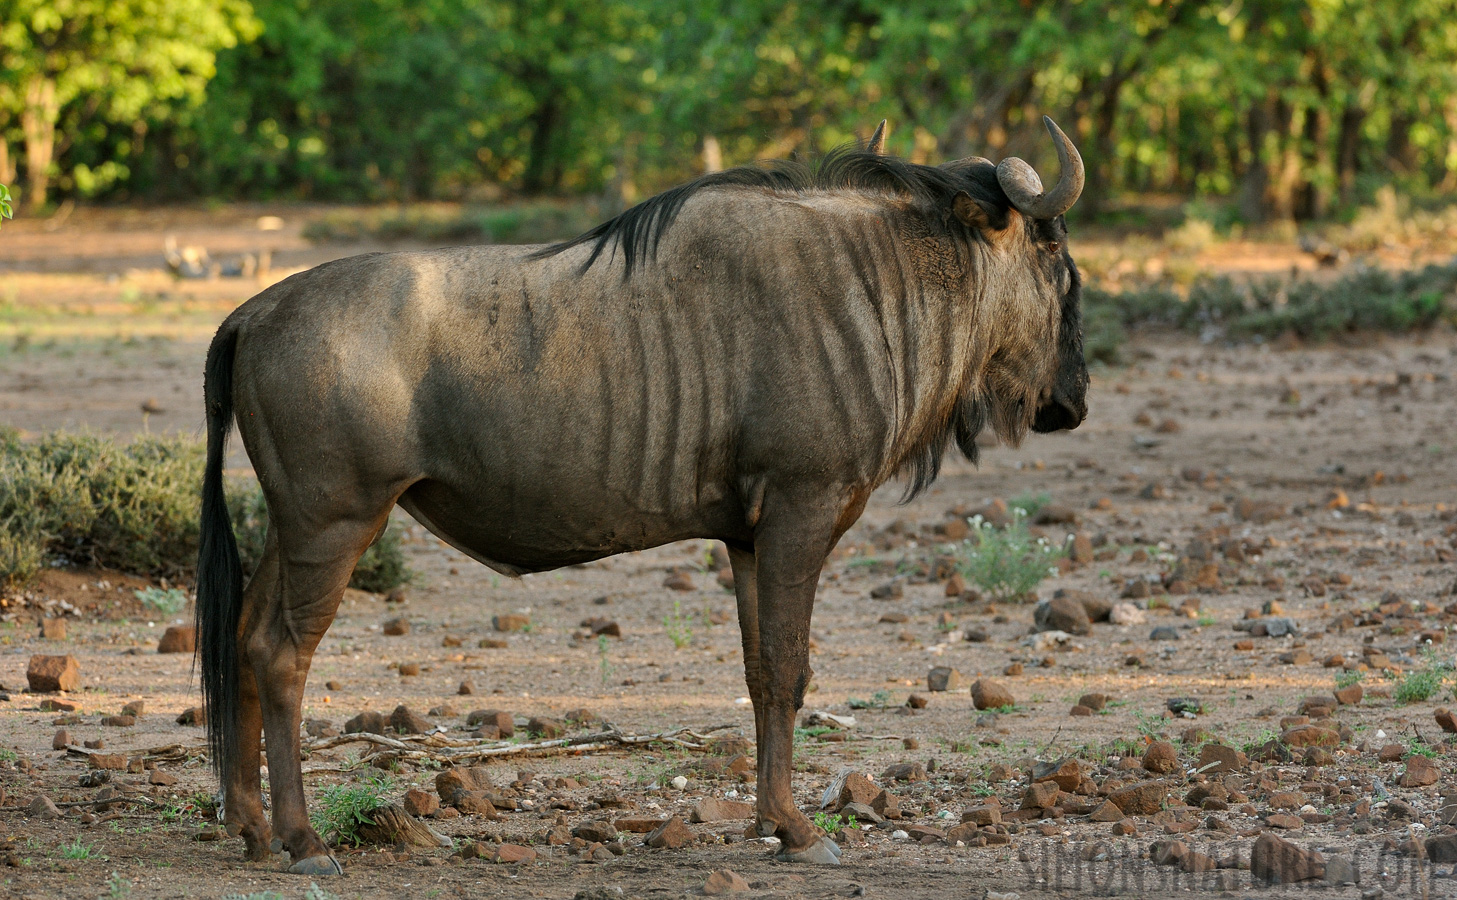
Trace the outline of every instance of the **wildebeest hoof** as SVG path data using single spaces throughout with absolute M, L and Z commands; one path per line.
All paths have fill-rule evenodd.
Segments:
M 776 860 L 783 862 L 804 863 L 826 865 L 836 865 L 840 864 L 841 849 L 834 841 L 827 837 L 823 836 L 803 850 L 793 852 L 782 848 L 776 856 Z
M 342 867 L 332 855 L 324 854 L 306 858 L 295 863 L 287 870 L 292 874 L 315 876 L 331 876 L 344 874 Z
M 285 850 L 282 838 L 274 836 L 271 840 L 269 845 L 271 853 L 276 854 L 280 854 Z

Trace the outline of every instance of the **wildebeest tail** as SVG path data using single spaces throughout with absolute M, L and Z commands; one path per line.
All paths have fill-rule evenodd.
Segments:
M 201 683 L 209 745 L 214 769 L 220 774 L 227 772 L 227 758 L 238 745 L 239 692 L 238 683 L 240 675 L 238 633 L 243 597 L 242 567 L 224 492 L 223 471 L 227 442 L 233 421 L 233 367 L 239 329 L 226 321 L 212 340 L 206 360 L 204 387 L 207 437 L 206 460 L 201 499 L 201 528 L 196 593 L 197 658 L 201 665 Z

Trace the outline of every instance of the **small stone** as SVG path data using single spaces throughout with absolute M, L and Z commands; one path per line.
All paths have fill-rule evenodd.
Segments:
M 456 793 L 453 799 L 453 806 L 463 815 L 470 815 L 479 816 L 489 820 L 499 819 L 499 813 L 485 791 L 477 790 L 463 790 Z
M 1113 605 L 1109 613 L 1108 620 L 1111 624 L 1123 626 L 1140 625 L 1146 623 L 1146 613 L 1133 603 L 1121 602 Z
M 409 635 L 411 628 L 409 621 L 403 617 L 395 617 L 383 622 L 382 629 L 383 634 L 390 636 L 400 636 Z
M 635 834 L 645 834 L 650 833 L 658 827 L 663 824 L 664 820 L 656 817 L 626 817 L 615 820 L 612 825 L 619 832 L 623 832 Z
M 196 631 L 194 626 L 186 625 L 173 625 L 168 627 L 159 641 L 156 653 L 162 654 L 181 653 L 194 653 L 196 643 Z
M 1404 745 L 1397 743 L 1388 743 L 1379 748 L 1378 753 L 1378 759 L 1382 762 L 1398 762 L 1405 756 L 1407 751 Z
M 27 669 L 27 679 L 30 691 L 34 693 L 45 693 L 61 691 L 74 691 L 80 687 L 79 667 L 75 658 L 69 655 L 60 656 L 39 654 L 31 657 Z
M 1313 725 L 1306 725 L 1287 730 L 1280 736 L 1280 741 L 1291 748 L 1314 746 L 1337 747 L 1340 743 L 1340 737 L 1339 732 Z
M 108 727 L 131 727 L 136 725 L 136 717 L 129 715 L 104 716 L 100 721 L 100 725 Z
M 1131 818 L 1126 817 L 1113 824 L 1112 829 L 1114 834 L 1120 836 L 1129 836 L 1134 835 L 1137 831 L 1136 822 Z
M 1150 640 L 1159 641 L 1176 641 L 1182 639 L 1177 629 L 1172 626 L 1156 626 L 1150 633 Z
M 965 679 L 958 670 L 949 667 L 939 666 L 931 669 L 928 674 L 927 679 L 928 690 L 934 692 L 941 692 L 961 689 L 965 684 Z
M 990 679 L 979 679 L 971 685 L 970 691 L 974 706 L 978 710 L 996 709 L 1015 705 L 1015 699 L 1009 690 L 1001 683 Z
M 179 779 L 175 776 L 160 769 L 153 769 L 148 776 L 148 783 L 152 785 L 162 787 L 173 786 L 177 784 Z
M 1055 805 L 1060 791 L 1057 783 L 1050 782 L 1035 782 L 1029 785 L 1024 794 L 1020 808 L 1025 810 L 1048 809 Z
M 1457 733 L 1457 717 L 1448 708 L 1437 708 L 1434 713 L 1435 720 L 1443 732 L 1450 734 Z
M 457 694 L 463 696 L 472 695 L 474 692 L 474 686 L 472 681 L 468 680 L 464 680 L 460 682 L 457 690 Z
M 527 726 L 527 732 L 532 735 L 538 736 L 543 739 L 551 740 L 563 737 L 567 731 L 565 724 L 561 721 L 553 718 L 542 716 L 535 716 L 530 719 Z
M 906 782 L 921 782 L 927 780 L 927 774 L 926 767 L 918 762 L 893 764 L 881 776 L 882 780 L 889 782 L 895 781 Z
M 1250 872 L 1256 879 L 1273 884 L 1290 884 L 1324 877 L 1325 869 L 1324 859 L 1318 852 L 1308 851 L 1269 832 L 1263 832 L 1256 840 L 1250 856 Z
M 91 754 L 88 758 L 88 762 L 91 768 L 100 770 L 115 771 L 125 771 L 128 767 L 127 757 L 123 754 L 99 754 Z
M 644 842 L 647 846 L 657 849 L 679 849 L 694 841 L 694 834 L 680 818 L 675 816 L 670 818 L 648 835 Z
M 64 619 L 46 617 L 41 619 L 39 623 L 39 635 L 42 640 L 59 641 L 66 641 L 67 633 L 66 623 Z
M 105 744 L 103 739 L 83 740 L 83 746 L 87 749 L 99 750 L 104 748 Z
M 663 583 L 664 587 L 672 590 L 681 591 L 692 591 L 696 589 L 696 585 L 691 575 L 685 571 L 679 570 L 669 575 Z
M 71 744 L 71 738 L 66 728 L 59 728 L 55 733 L 53 739 L 53 750 L 64 750 Z
M 1034 611 L 1034 621 L 1036 629 L 1040 632 L 1051 631 L 1061 631 L 1076 635 L 1086 635 L 1092 632 L 1091 622 L 1085 608 L 1082 603 L 1068 596 L 1064 595 L 1039 602 Z
M 1115 823 L 1124 819 L 1125 815 L 1113 801 L 1103 800 L 1092 812 L 1089 817 L 1092 822 Z
M 1343 705 L 1359 705 L 1364 697 L 1364 690 L 1362 684 L 1356 683 L 1343 688 L 1336 689 L 1333 693 L 1336 700 Z
M 493 727 L 500 738 L 511 738 L 514 734 L 514 719 L 508 712 L 493 709 L 472 711 L 467 718 L 467 727 Z
M 1426 839 L 1424 848 L 1426 856 L 1432 863 L 1457 863 L 1457 835 L 1446 835 Z
M 964 811 L 961 816 L 961 822 L 974 824 L 982 827 L 1001 824 L 1002 820 L 1000 805 L 982 804 L 970 808 Z
M 1170 743 L 1162 741 L 1155 741 L 1148 746 L 1142 760 L 1142 765 L 1145 770 L 1159 774 L 1167 774 L 1176 770 L 1179 766 L 1177 750 Z
M 858 803 L 870 806 L 877 797 L 882 793 L 882 789 L 873 782 L 866 775 L 856 772 L 852 772 L 847 775 L 837 799 L 835 807 L 837 811 L 852 803 Z
M 705 895 L 714 896 L 749 891 L 751 886 L 740 876 L 727 868 L 713 871 L 703 885 L 702 890 Z
M 417 789 L 409 789 L 403 799 L 403 807 L 407 813 L 413 816 L 420 817 L 431 815 L 440 809 L 440 801 L 436 795 Z
M 1356 873 L 1352 862 L 1344 856 L 1333 856 L 1325 865 L 1324 879 L 1329 884 L 1338 886 L 1356 883 Z
M 524 631 L 530 627 L 530 617 L 522 614 L 501 614 L 493 617 L 493 628 L 498 632 L 517 632 Z
M 1399 780 L 1400 786 L 1407 788 L 1422 787 L 1436 783 L 1441 778 L 1441 771 L 1434 761 L 1422 755 L 1413 754 L 1407 757 L 1405 769 Z
M 1198 770 L 1207 774 L 1221 774 L 1242 772 L 1248 767 L 1248 761 L 1245 754 L 1231 747 L 1211 742 L 1203 745 L 1196 766 Z
M 59 818 L 62 814 L 59 809 L 49 797 L 43 794 L 37 794 L 26 807 L 27 815 L 32 818 L 49 819 Z
M 1094 712 L 1099 712 L 1105 708 L 1109 700 L 1108 694 L 1095 692 L 1082 695 L 1077 702 L 1079 706 L 1083 706 Z
M 1279 828 L 1285 830 L 1299 830 L 1304 824 L 1303 820 L 1297 816 L 1281 813 L 1274 813 L 1266 817 L 1265 821 L 1270 827 Z
M 388 721 L 381 713 L 374 711 L 365 711 L 346 721 L 344 728 L 345 733 L 365 733 L 383 735 L 388 731 Z
M 434 726 L 429 721 L 415 713 L 404 705 L 399 705 L 393 712 L 390 718 L 390 726 L 395 732 L 405 734 L 425 734 L 431 731 Z
M 583 823 L 572 829 L 572 835 L 589 842 L 606 843 L 617 839 L 617 832 L 612 823 L 601 820 L 596 820 Z
M 1069 757 L 1050 762 L 1040 762 L 1034 765 L 1031 777 L 1034 782 L 1052 781 L 1062 790 L 1068 793 L 1074 793 L 1082 783 L 1083 775 L 1081 767 L 1077 759 Z
M 1127 815 L 1136 815 L 1151 816 L 1161 811 L 1167 796 L 1167 787 L 1160 782 L 1150 781 L 1120 788 L 1111 792 L 1107 798 Z
M 529 862 L 537 858 L 537 853 L 533 848 L 511 843 L 502 843 L 493 850 L 489 857 L 494 863 L 503 864 L 516 864 Z
M 696 803 L 691 812 L 690 821 L 694 823 L 712 823 L 750 818 L 754 812 L 753 805 L 744 802 L 724 799 L 710 798 Z

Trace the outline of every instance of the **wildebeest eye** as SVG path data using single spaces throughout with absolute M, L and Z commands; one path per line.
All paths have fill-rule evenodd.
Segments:
M 1056 241 L 1052 241 L 1048 243 L 1047 248 L 1050 253 L 1056 254 L 1060 249 L 1060 243 Z

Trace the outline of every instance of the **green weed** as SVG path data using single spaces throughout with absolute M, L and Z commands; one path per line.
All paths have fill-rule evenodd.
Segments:
M 857 819 L 852 813 L 843 817 L 837 813 L 828 813 L 821 811 L 815 813 L 813 817 L 813 823 L 828 834 L 833 835 L 844 829 L 853 829 L 857 827 Z
M 99 852 L 95 846 L 84 842 L 78 837 L 71 842 L 60 846 L 62 857 L 71 860 L 85 860 L 99 857 Z
M 1011 522 L 1005 528 L 997 528 L 979 517 L 971 519 L 972 537 L 956 547 L 955 566 L 962 575 L 988 595 L 1000 598 L 1022 597 L 1034 589 L 1044 578 L 1056 573 L 1055 562 L 1065 554 L 1065 549 L 1042 538 L 1033 538 L 1026 525 L 1026 514 L 1021 508 L 1014 508 Z
M 1426 701 L 1441 691 L 1444 684 L 1454 673 L 1453 663 L 1437 661 L 1435 652 L 1430 649 L 1423 653 L 1424 663 L 1420 668 L 1406 673 L 1393 691 L 1393 699 L 1399 704 L 1407 704 Z
M 675 599 L 671 614 L 664 617 L 663 622 L 666 632 L 676 649 L 682 649 L 692 643 L 693 633 L 691 627 L 691 617 L 684 614 L 680 602 Z
M 330 786 L 324 790 L 310 820 L 315 830 L 336 846 L 347 844 L 357 846 L 361 841 L 358 831 L 360 825 L 371 823 L 370 813 L 388 804 L 386 798 L 394 783 L 392 778 L 383 775 L 367 776 L 362 784 Z
M 133 593 L 142 605 L 164 615 L 173 615 L 182 611 L 188 602 L 186 594 L 182 590 L 174 588 L 165 590 L 153 587 L 137 590 Z

